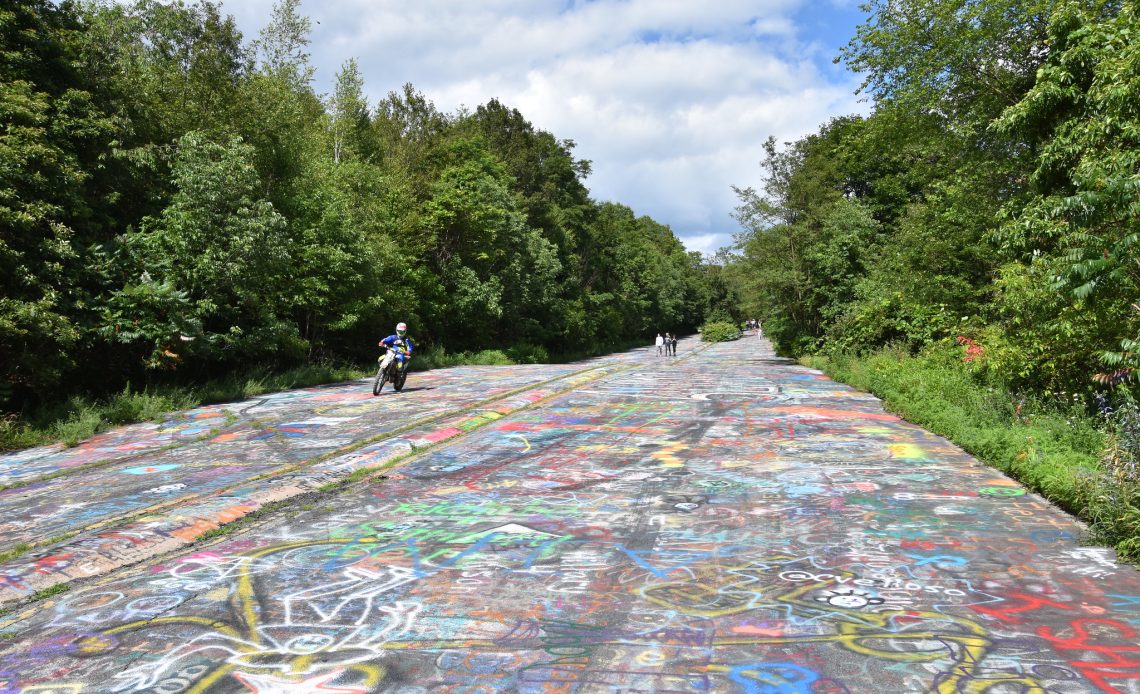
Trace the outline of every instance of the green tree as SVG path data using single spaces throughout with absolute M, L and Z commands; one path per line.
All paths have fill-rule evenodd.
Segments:
M 949 127 L 969 136 L 984 137 L 990 122 L 1005 108 L 1018 102 L 1034 83 L 1036 73 L 1046 54 L 1046 31 L 1050 10 L 1058 0 L 870 0 L 864 7 L 869 19 L 858 27 L 855 36 L 839 55 L 852 71 L 865 76 L 863 87 L 879 104 L 890 102 L 916 112 L 941 114 Z
M 159 217 L 146 219 L 141 230 L 128 234 L 125 240 L 138 273 L 111 295 L 104 332 L 124 342 L 142 341 L 154 348 L 145 358 L 150 366 L 181 358 L 183 349 L 198 357 L 223 362 L 238 362 L 254 358 L 278 359 L 296 355 L 300 344 L 294 326 L 287 320 L 290 259 L 294 249 L 286 232 L 286 221 L 262 195 L 263 186 L 253 165 L 253 148 L 235 139 L 224 145 L 211 143 L 198 133 L 190 133 L 180 139 L 174 170 L 177 193 Z M 200 333 L 187 335 L 195 341 L 178 344 L 173 328 L 183 330 L 200 326 Z M 143 332 L 136 315 L 152 315 L 150 334 Z M 160 314 L 161 309 L 182 311 L 182 317 Z
M 363 133 L 367 131 L 370 124 L 367 101 L 363 93 L 364 82 L 355 59 L 347 60 L 337 74 L 333 95 L 328 105 L 330 134 L 332 139 L 333 161 L 338 164 L 348 154 L 360 155 L 362 149 L 361 142 Z
M 0 8 L 0 108 L 3 125 L 0 129 L 0 400 L 19 405 L 56 383 L 71 364 L 72 352 L 84 337 L 84 307 L 95 282 L 86 262 L 89 245 L 100 241 L 100 211 L 108 203 L 91 179 L 110 150 L 114 131 L 110 118 L 93 96 L 93 87 L 77 63 L 78 37 L 82 28 L 71 4 L 58 5 L 44 0 L 18 0 Z
M 439 274 L 448 297 L 448 306 L 434 318 L 451 337 L 465 337 L 476 345 L 496 337 L 517 338 L 520 322 L 533 310 L 552 299 L 550 287 L 561 266 L 552 246 L 537 230 L 530 227 L 511 188 L 511 181 L 502 165 L 476 140 L 460 140 L 452 145 L 453 164 L 445 169 L 433 187 L 433 195 L 425 206 L 423 220 L 433 239 L 433 266 Z
M 158 214 L 172 195 L 171 167 L 174 141 L 191 130 L 203 132 L 213 139 L 225 139 L 241 132 L 243 89 L 251 68 L 251 59 L 232 18 L 222 14 L 218 5 L 209 2 L 169 4 L 153 0 L 137 0 L 129 5 L 103 0 L 93 0 L 82 5 L 85 25 L 80 42 L 82 64 L 107 102 L 115 124 L 116 146 L 102 163 L 99 179 L 114 202 L 108 225 L 112 234 L 137 224 L 144 216 Z
M 528 341 L 544 340 L 549 344 L 567 345 L 580 336 L 582 313 L 574 298 L 579 287 L 577 245 L 594 206 L 582 181 L 590 172 L 589 162 L 573 158 L 573 141 L 557 139 L 553 134 L 536 128 L 516 109 L 511 109 L 495 99 L 477 107 L 471 115 L 454 124 L 457 131 L 481 138 L 488 148 L 504 165 L 527 216 L 527 224 L 554 246 L 561 271 L 548 283 L 541 301 L 531 302 L 526 315 L 518 319 Z
M 1071 361 L 1055 376 L 1062 384 L 1076 385 L 1088 375 L 1096 352 L 1111 369 L 1101 380 L 1126 379 L 1140 364 L 1136 355 L 1140 340 L 1140 312 L 1132 308 L 1140 294 L 1140 267 L 1137 263 L 1140 234 L 1140 38 L 1140 16 L 1134 2 L 1069 2 L 1060 3 L 1049 23 L 1050 52 L 1031 92 L 1004 113 L 999 125 L 1006 132 L 1020 135 L 1039 151 L 1028 204 L 1011 211 L 1011 220 L 997 237 L 1014 256 L 1032 268 L 1035 276 L 1055 289 L 1065 289 L 1082 314 L 1084 330 L 1055 336 L 1048 344 L 1050 351 L 1062 348 L 1056 342 L 1077 340 L 1087 359 Z M 1024 337 L 1041 340 L 1040 333 L 1032 332 Z
M 277 0 L 272 8 L 269 22 L 262 30 L 254 46 L 260 58 L 262 72 L 286 83 L 295 91 L 307 90 L 316 72 L 309 62 L 310 54 L 306 51 L 310 42 L 311 20 L 297 11 L 301 0 Z
M 845 186 L 849 184 L 840 168 L 841 158 L 835 154 L 847 130 L 858 122 L 840 118 L 821 128 L 820 132 L 804 137 L 780 150 L 772 137 L 765 144 L 766 155 L 763 165 L 767 173 L 763 196 L 750 188 L 734 188 L 741 203 L 733 216 L 745 231 L 738 242 L 753 272 L 742 288 L 744 292 L 759 297 L 754 301 L 764 306 L 767 332 L 781 349 L 793 352 L 811 351 L 817 347 L 824 331 L 824 319 L 821 304 L 828 292 L 820 288 L 833 281 L 816 265 L 822 254 L 817 250 L 825 241 L 824 221 L 832 205 L 843 198 Z
M 414 198 L 423 202 L 430 197 L 432 184 L 447 161 L 445 136 L 454 125 L 451 118 L 439 112 L 433 103 L 407 82 L 400 92 L 390 92 L 378 102 L 374 110 L 371 140 L 376 159 L 384 171 L 401 180 Z

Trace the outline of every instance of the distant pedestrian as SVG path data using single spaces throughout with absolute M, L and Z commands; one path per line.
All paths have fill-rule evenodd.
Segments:
M 657 356 L 662 356 L 663 351 L 663 347 L 665 343 L 662 336 L 659 332 L 656 337 L 655 343 L 657 350 Z
M 670 340 L 670 344 L 671 352 L 672 356 L 676 356 L 677 339 L 675 335 L 671 335 Z

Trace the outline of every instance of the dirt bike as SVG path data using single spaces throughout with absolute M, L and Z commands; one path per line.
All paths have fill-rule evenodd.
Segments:
M 379 395 L 385 383 L 390 382 L 394 390 L 398 392 L 402 390 L 408 373 L 401 370 L 398 360 L 395 358 L 397 353 L 408 354 L 396 348 L 390 348 L 380 345 L 384 353 L 379 359 L 379 368 L 373 384 L 373 396 Z

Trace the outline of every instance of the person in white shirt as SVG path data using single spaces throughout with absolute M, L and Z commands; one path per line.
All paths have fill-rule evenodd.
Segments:
M 657 355 L 661 357 L 662 353 L 664 344 L 664 340 L 661 334 L 657 333 L 655 344 L 657 349 Z

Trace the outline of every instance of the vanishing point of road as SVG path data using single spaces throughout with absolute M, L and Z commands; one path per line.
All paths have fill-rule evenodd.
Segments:
M 751 337 L 710 346 L 684 339 L 675 359 L 642 350 L 571 365 L 461 368 L 411 374 L 406 391 L 372 397 L 364 381 L 290 392 L 182 413 L 163 423 L 123 428 L 74 449 L 36 449 L 0 459 L 0 600 L 0 693 L 179 692 L 730 692 L 794 694 L 925 692 L 976 694 L 1101 692 L 1140 694 L 1140 573 L 1087 543 L 1077 521 L 937 436 L 885 412 L 876 399 L 773 355 L 767 341 Z

